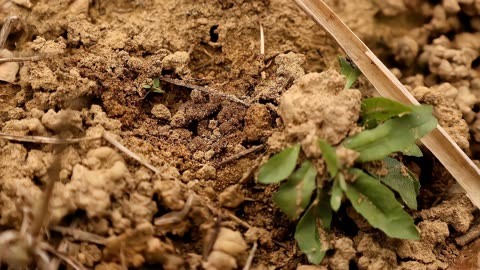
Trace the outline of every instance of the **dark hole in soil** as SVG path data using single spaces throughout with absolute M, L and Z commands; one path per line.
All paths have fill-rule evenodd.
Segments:
M 63 31 L 65 32 L 62 32 L 60 36 L 61 36 L 66 40 L 68 40 L 68 31 Z M 30 41 L 34 41 L 36 38 L 36 36 L 32 36 L 32 40 Z
M 210 28 L 210 41 L 213 42 L 217 42 L 219 38 L 219 36 L 217 32 L 218 26 L 219 25 L 215 25 Z
M 171 77 L 175 77 L 171 75 L 174 75 L 174 71 L 173 70 L 163 69 L 161 73 L 162 76 Z
M 192 136 L 197 136 L 198 134 L 197 130 L 198 126 L 198 121 L 192 121 L 192 122 L 188 124 L 186 128 L 188 128 L 186 129 L 192 132 Z
M 332 227 L 336 227 L 340 229 L 339 230 L 343 231 L 345 235 L 349 237 L 353 237 L 357 235 L 359 230 L 357 226 L 353 220 L 347 215 L 345 206 L 342 206 L 340 210 L 338 212 L 339 214 L 333 217 L 332 223 Z
M 457 16 L 460 21 L 461 24 L 460 25 L 463 30 L 463 31 L 468 32 L 475 32 L 475 31 L 472 27 L 470 19 L 470 18 L 462 9 L 461 13 L 460 11 Z M 454 35 L 453 36 L 454 38 Z
M 72 213 L 65 216 L 62 220 L 61 225 L 69 226 L 67 225 L 70 224 L 75 220 L 78 219 L 82 220 L 86 220 L 87 218 L 87 214 L 85 210 L 81 209 L 77 209 L 76 211 Z
M 476 69 L 480 67 L 480 57 L 477 57 L 472 63 L 472 68 Z
M 44 187 L 44 183 L 36 176 L 34 176 L 32 180 L 35 185 L 42 188 Z
M 170 210 L 165 208 L 161 204 L 160 197 L 159 199 L 158 194 L 155 193 L 152 198 L 152 201 L 156 202 L 157 207 L 158 211 L 155 213 L 153 217 L 154 219 L 160 217 L 165 214 L 170 212 Z

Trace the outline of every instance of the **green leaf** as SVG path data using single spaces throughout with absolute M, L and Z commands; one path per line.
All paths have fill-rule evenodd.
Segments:
M 339 181 L 339 185 L 342 190 L 345 191 L 347 190 L 347 183 L 346 183 L 344 175 L 342 174 L 341 176 L 336 179 Z
M 422 137 L 427 134 L 437 126 L 437 119 L 432 115 L 433 110 L 431 106 L 414 106 L 412 113 L 396 118 L 391 119 L 373 129 L 364 131 L 345 141 L 345 147 L 352 149 L 360 153 L 359 161 L 364 162 L 380 160 L 392 153 L 402 151 L 409 147 Z
M 376 179 L 372 177 L 360 170 L 351 168 L 350 172 L 357 177 L 353 183 L 349 183 L 346 194 L 352 205 L 356 211 L 366 218 L 370 225 L 383 231 L 387 235 L 392 238 L 411 239 L 419 239 L 419 232 L 415 226 L 413 218 L 408 213 L 404 211 L 401 205 L 396 199 L 392 191 L 382 184 Z
M 419 189 L 420 185 L 411 172 L 399 161 L 393 158 L 386 157 L 383 161 L 388 172 L 387 176 L 380 176 L 376 175 L 374 171 L 369 172 L 382 182 L 393 190 L 399 193 L 400 196 L 407 206 L 412 209 L 417 209 L 417 202 L 416 198 L 419 193 Z
M 318 215 L 322 210 L 322 206 L 320 198 L 317 197 L 304 214 L 297 224 L 295 234 L 295 238 L 298 244 L 300 249 L 307 257 L 309 262 L 315 264 L 319 264 L 323 259 L 325 255 L 328 248 L 327 242 L 321 240 L 320 228 L 317 227 L 317 219 L 320 219 Z M 324 222 L 328 222 L 328 213 L 325 213 L 323 219 Z M 328 224 L 322 224 L 322 228 L 323 227 Z M 331 220 L 331 210 L 330 212 L 330 222 Z
M 156 93 L 161 94 L 165 93 L 165 91 L 159 88 L 153 88 L 152 92 Z
M 341 70 L 341 74 L 343 74 L 346 78 L 346 82 L 345 89 L 349 89 L 355 82 L 361 74 L 361 72 L 358 68 L 351 60 L 344 57 L 338 57 L 339 62 Z
M 339 162 L 334 148 L 324 140 L 320 138 L 319 143 L 319 145 L 322 152 L 323 159 L 324 159 L 327 166 L 327 168 L 331 178 L 335 177 L 338 171 L 339 166 Z
M 376 127 L 377 123 L 386 121 L 392 118 L 397 116 L 401 116 L 412 112 L 413 108 L 404 104 L 386 98 L 380 97 L 366 98 L 362 103 L 362 117 L 363 121 L 367 128 L 371 128 Z
M 316 184 L 315 177 L 316 179 L 317 171 L 310 161 L 305 161 L 298 170 L 293 173 L 289 178 L 288 181 L 281 185 L 279 189 L 273 197 L 273 200 L 280 209 L 291 219 L 297 219 L 300 215 L 303 212 L 310 202 L 313 191 L 315 190 Z
M 337 212 L 339 209 L 340 208 L 343 196 L 343 191 L 341 186 L 340 185 L 341 179 L 338 179 L 345 177 L 341 174 L 338 174 L 333 183 L 332 189 L 331 192 L 332 193 L 331 196 L 330 204 L 333 211 Z
M 421 150 L 416 144 L 411 144 L 413 145 L 408 146 L 403 150 L 401 151 L 404 155 L 409 156 L 418 157 L 422 157 L 423 155 L 422 151 Z
M 143 88 L 148 89 L 152 88 L 151 87 L 151 85 L 143 85 Z
M 160 80 L 157 78 L 156 77 L 153 81 L 153 88 L 158 88 L 156 89 L 160 88 Z
M 332 218 L 332 210 L 330 204 L 331 198 L 325 190 L 321 191 L 320 190 L 316 192 L 319 194 L 316 199 L 320 201 L 319 202 L 317 209 L 317 216 L 319 217 L 320 221 L 320 225 L 321 225 L 323 229 L 328 230 L 330 229 Z
M 258 178 L 258 182 L 264 184 L 277 183 L 288 178 L 295 168 L 298 157 L 300 150 L 300 145 L 295 145 L 295 146 L 287 148 L 272 157 L 260 168 Z

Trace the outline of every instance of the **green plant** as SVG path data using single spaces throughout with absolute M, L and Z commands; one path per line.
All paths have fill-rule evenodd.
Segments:
M 153 93 L 157 93 L 162 94 L 166 92 L 161 88 L 160 84 L 160 80 L 158 78 L 154 78 L 152 84 L 147 84 L 143 85 L 143 88 L 148 90 L 147 94 L 145 96 L 153 92 Z
M 346 75 L 346 82 L 345 89 L 349 89 L 354 84 L 357 79 L 361 74 L 361 72 L 357 67 L 352 61 L 352 60 L 347 57 L 343 57 L 339 56 L 338 59 L 341 71 L 341 72 L 345 77 Z
M 299 144 L 287 148 L 273 156 L 259 169 L 258 182 L 263 184 L 282 183 L 273 198 L 274 203 L 292 220 L 298 220 L 295 233 L 295 238 L 300 248 L 311 263 L 317 264 L 321 262 L 328 248 L 325 231 L 330 228 L 333 212 L 338 212 L 346 199 L 351 203 L 352 207 L 368 221 L 372 226 L 381 230 L 389 237 L 405 239 L 419 239 L 419 233 L 412 218 L 403 208 L 401 200 L 411 209 L 417 209 L 416 199 L 420 188 L 418 180 L 400 161 L 391 156 L 400 153 L 405 155 L 422 156 L 421 151 L 415 142 L 436 127 L 437 123 L 431 106 L 409 106 L 384 98 L 376 97 L 365 99 L 362 104 L 362 123 L 366 130 L 345 140 L 336 148 L 319 137 L 318 144 L 327 169 L 328 180 L 317 176 L 318 172 L 311 161 L 303 160 L 297 169 L 297 164 L 300 159 L 301 148 Z M 354 164 L 345 164 L 336 154 L 340 146 L 357 152 L 358 157 Z M 347 84 L 351 84 L 348 76 L 359 77 L 356 72 L 347 74 Z

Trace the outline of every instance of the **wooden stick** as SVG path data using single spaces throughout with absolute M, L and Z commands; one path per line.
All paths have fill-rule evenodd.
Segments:
M 338 17 L 322 0 L 295 0 L 299 7 L 304 11 L 315 21 L 320 25 L 333 37 L 382 96 L 408 104 L 420 104 L 403 85 L 373 53 Z M 472 161 L 450 137 L 441 126 L 437 126 L 433 131 L 421 140 L 426 147 L 431 151 L 465 190 L 467 195 L 474 204 L 476 206 L 480 208 L 480 170 Z

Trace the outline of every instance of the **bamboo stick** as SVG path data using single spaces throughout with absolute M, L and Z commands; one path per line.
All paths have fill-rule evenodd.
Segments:
M 295 0 L 299 7 L 328 32 L 333 37 L 382 96 L 408 104 L 420 104 L 404 86 L 373 53 L 338 17 L 322 0 Z M 480 208 L 480 170 L 450 137 L 440 125 L 421 140 L 421 141 L 438 159 L 465 190 L 467 195 L 476 207 Z

